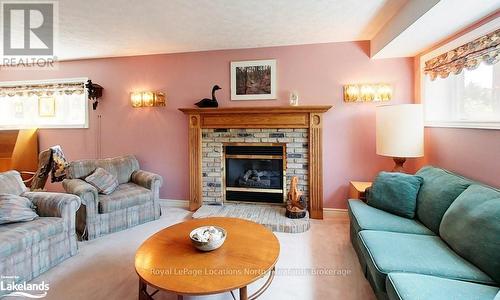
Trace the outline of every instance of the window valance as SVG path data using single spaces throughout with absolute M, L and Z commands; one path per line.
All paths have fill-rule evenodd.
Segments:
M 460 74 L 464 67 L 469 70 L 477 68 L 482 61 L 489 65 L 497 63 L 500 59 L 500 29 L 495 31 L 474 40 L 470 42 L 445 53 L 431 59 L 425 62 L 424 74 L 429 75 L 432 81 L 438 76 L 445 79 L 450 73 L 455 74 Z
M 77 94 L 83 94 L 85 91 L 84 82 L 70 83 L 42 84 L 17 85 L 9 86 L 0 86 L 0 97 L 4 97 L 6 96 L 10 97 L 19 96 L 31 96 L 35 95 L 40 96 L 51 96 L 57 94 L 64 94 L 68 95 Z

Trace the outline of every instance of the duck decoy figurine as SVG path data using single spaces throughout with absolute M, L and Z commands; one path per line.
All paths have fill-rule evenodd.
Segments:
M 203 99 L 196 103 L 195 105 L 201 108 L 212 107 L 218 107 L 218 103 L 215 94 L 216 91 L 221 89 L 218 85 L 214 85 L 212 89 L 212 99 L 206 98 Z

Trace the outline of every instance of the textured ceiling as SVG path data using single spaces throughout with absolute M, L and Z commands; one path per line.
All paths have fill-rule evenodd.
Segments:
M 59 39 L 57 54 L 60 60 L 87 58 L 120 56 L 227 49 L 363 40 L 370 40 L 377 32 L 401 7 L 408 0 L 146 0 L 88 0 L 84 1 L 62 0 L 59 2 Z

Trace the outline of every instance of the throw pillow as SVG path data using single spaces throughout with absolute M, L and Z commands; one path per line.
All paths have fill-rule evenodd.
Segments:
M 406 218 L 414 218 L 415 214 L 417 197 L 420 187 L 423 182 L 422 178 L 418 176 L 394 172 L 380 172 L 376 178 L 368 195 L 368 205 Z
M 10 194 L 1 193 L 0 196 L 0 224 L 4 224 L 18 222 L 31 221 L 39 216 L 37 214 L 35 211 L 35 207 L 33 203 L 27 198 L 21 196 Z
M 118 186 L 118 182 L 116 177 L 104 169 L 102 168 L 97 168 L 93 173 L 85 178 L 85 181 L 92 185 L 97 189 L 99 193 L 105 194 L 107 195 L 112 193 Z

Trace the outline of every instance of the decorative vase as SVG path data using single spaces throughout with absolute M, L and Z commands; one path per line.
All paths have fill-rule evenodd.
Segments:
M 299 102 L 299 96 L 297 91 L 292 91 L 291 93 L 290 91 L 289 104 L 292 106 L 298 106 Z

